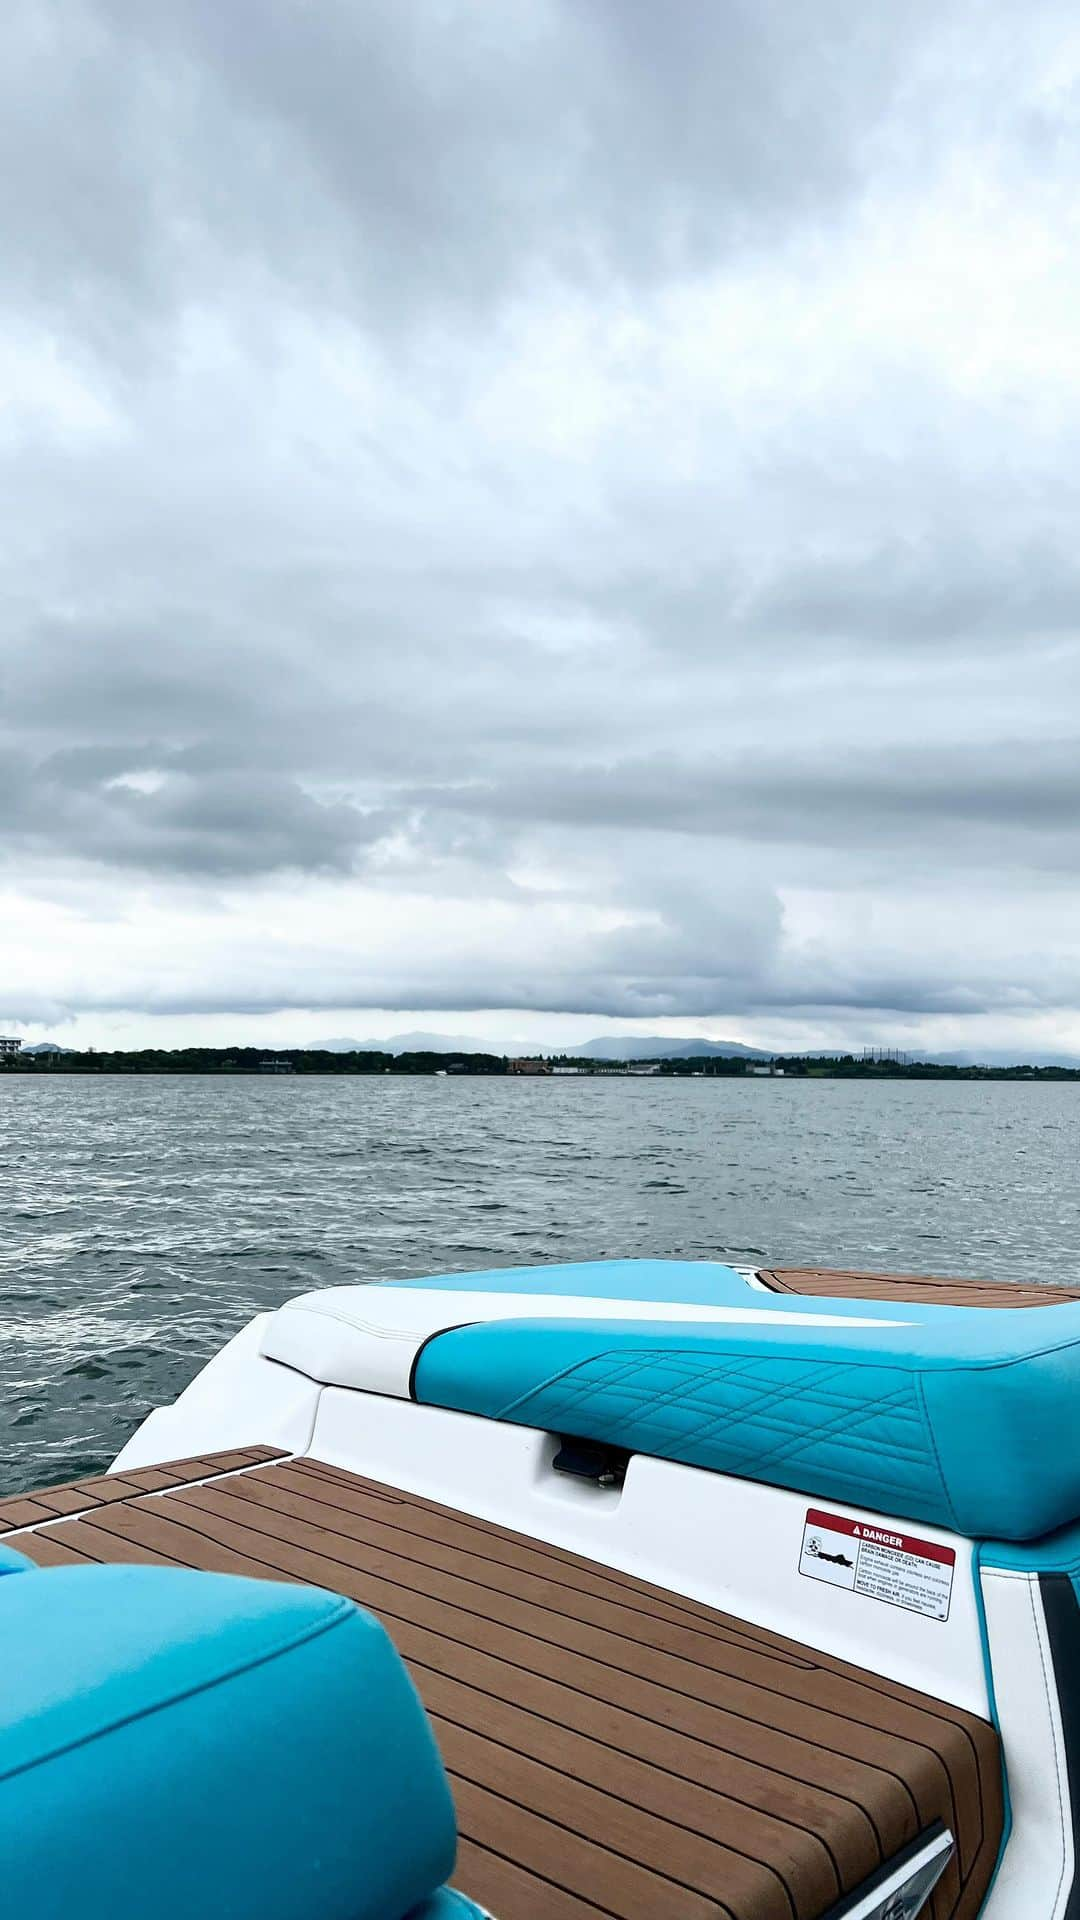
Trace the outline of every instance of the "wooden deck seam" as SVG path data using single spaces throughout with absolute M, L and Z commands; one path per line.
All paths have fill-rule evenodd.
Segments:
M 473 1514 L 411 1496 L 407 1500 L 381 1502 L 376 1486 L 355 1475 L 350 1480 L 312 1455 L 292 1455 L 287 1461 L 271 1463 L 274 1471 L 281 1465 L 309 1485 L 328 1486 L 355 1499 L 371 1498 L 407 1517 L 398 1523 L 406 1528 L 410 1509 L 441 1519 L 459 1533 L 473 1534 L 488 1542 L 489 1552 L 483 1553 L 475 1546 L 460 1549 L 486 1559 L 497 1558 L 490 1550 L 491 1541 L 528 1557 L 578 1573 L 654 1601 L 665 1610 L 696 1622 L 703 1632 L 715 1624 L 716 1610 L 686 1595 L 653 1587 L 650 1583 L 603 1561 L 590 1561 L 552 1543 L 515 1533 Z M 259 1484 L 274 1485 L 271 1469 L 254 1468 L 247 1477 Z M 739 1623 L 739 1630 L 749 1639 L 758 1638 L 763 1631 L 750 1623 Z M 348 1512 L 356 1510 L 345 1506 L 338 1510 Z M 420 1531 L 414 1526 L 407 1526 L 408 1532 Z M 388 1516 L 383 1524 L 394 1524 Z M 512 1566 L 512 1560 L 498 1563 Z
M 549 1602 L 528 1603 L 520 1597 L 501 1589 L 488 1586 L 486 1582 L 476 1581 L 472 1583 L 480 1592 L 496 1595 L 521 1605 L 531 1604 L 534 1611 L 550 1614 L 555 1618 L 570 1620 L 589 1627 L 593 1626 L 592 1622 L 580 1620 L 580 1616 L 557 1607 Z M 134 1507 L 144 1506 L 150 1498 L 167 1500 L 174 1497 L 183 1500 L 184 1496 L 194 1493 L 203 1487 L 214 1490 L 232 1491 L 219 1482 L 212 1487 L 205 1481 L 187 1487 L 165 1490 L 159 1495 L 148 1496 L 126 1503 Z M 808 1658 L 800 1663 L 789 1662 L 796 1670 L 805 1673 L 819 1673 L 825 1670 L 819 1661 Z M 443 1579 L 452 1577 L 430 1563 L 402 1553 L 401 1558 L 407 1561 L 410 1566 L 426 1567 Z M 741 1646 L 735 1641 L 729 1642 L 717 1641 L 712 1644 L 731 1646 L 733 1651 L 748 1653 L 758 1658 L 764 1657 L 761 1651 L 757 1646 Z M 613 1634 L 607 1630 L 597 1628 L 596 1631 L 605 1631 L 605 1638 L 623 1641 L 632 1646 L 646 1644 L 627 1634 L 618 1632 Z M 674 1653 L 664 1648 L 652 1647 L 649 1649 L 673 1660 L 680 1660 L 690 1664 L 686 1655 Z M 252 1531 L 267 1532 L 267 1537 L 278 1539 L 283 1537 L 270 1529 L 256 1527 L 253 1521 L 247 1521 Z M 335 1539 L 354 1541 L 355 1536 L 334 1529 L 333 1534 Z M 254 1511 L 283 1511 L 275 1508 L 261 1508 L 257 1503 L 251 1502 Z M 477 1617 L 491 1619 L 492 1615 L 480 1613 L 473 1607 L 466 1611 L 477 1613 Z M 409 1591 L 423 1592 L 427 1589 L 409 1586 Z M 332 1553 L 324 1553 L 323 1557 L 333 1560 L 337 1557 Z M 370 1553 L 378 1553 L 381 1549 L 369 1546 Z M 710 1671 L 725 1672 L 723 1668 L 710 1669 Z M 349 1560 L 337 1564 L 354 1565 Z M 356 1541 L 357 1545 L 367 1546 L 364 1542 Z M 544 1634 L 536 1638 L 548 1638 Z M 550 1644 L 560 1644 L 557 1640 Z
M 622 1719 L 639 1722 L 643 1727 L 670 1734 L 681 1744 L 690 1749 L 699 1748 L 734 1758 L 719 1742 L 709 1743 L 697 1736 L 624 1706 L 617 1706 L 612 1709 Z M 731 1789 L 709 1786 L 707 1790 L 713 1798 L 746 1810 L 772 1823 L 799 1831 L 813 1831 L 823 1846 L 828 1845 L 820 1834 L 788 1816 L 765 1808 L 756 1800 L 747 1800 Z M 631 1753 L 637 1763 L 680 1783 L 692 1786 L 700 1784 L 700 1776 L 691 1772 L 679 1772 L 654 1755 L 645 1760 Z M 602 1706 L 612 1705 L 601 1697 L 590 1695 L 585 1689 L 569 1687 L 565 1681 L 554 1681 L 521 1664 L 517 1670 L 530 1678 L 546 1680 L 547 1684 Z M 454 1675 L 437 1666 L 430 1666 L 417 1656 L 409 1655 L 409 1664 L 431 1672 L 445 1679 L 454 1679 Z M 627 1752 L 597 1733 L 579 1735 L 616 1753 Z M 796 1787 L 812 1787 L 814 1783 L 805 1781 L 798 1776 L 777 1774 L 777 1778 L 786 1778 Z M 858 1802 L 849 1798 L 848 1803 L 873 1825 L 871 1813 Z M 563 1724 L 550 1716 L 542 1715 L 530 1708 L 523 1710 L 558 1727 Z M 766 1773 L 775 1771 L 767 1763 L 749 1761 L 747 1766 Z M 516 1704 L 497 1694 L 491 1694 L 490 1698 L 508 1705 Z M 515 1666 L 507 1656 L 500 1656 L 500 1664 Z M 478 1683 L 471 1682 L 475 1691 L 487 1693 Z M 839 1800 L 845 1797 L 832 1793 L 831 1798 Z M 687 1765 L 693 1757 L 691 1752 L 687 1757 Z
M 763 1766 L 768 1765 L 769 1769 L 779 1778 L 786 1778 L 796 1784 L 818 1784 L 818 1791 L 826 1792 L 833 1797 L 848 1804 L 862 1812 L 869 1819 L 869 1814 L 850 1795 L 844 1794 L 836 1787 L 831 1787 L 824 1789 L 817 1783 L 808 1782 L 806 1778 L 778 1765 L 774 1762 L 768 1763 L 762 1761 L 752 1762 L 748 1761 L 748 1764 Z M 266 1539 L 277 1539 L 281 1537 L 268 1528 L 266 1532 Z M 769 1723 L 761 1721 L 755 1724 L 774 1732 L 779 1731 L 774 1728 L 769 1727 Z M 737 1715 L 734 1716 L 745 1720 L 748 1724 L 753 1724 L 749 1716 Z M 303 1551 L 302 1543 L 296 1541 L 297 1550 Z M 792 1735 L 788 1736 L 793 1742 L 799 1737 Z M 411 1587 L 409 1591 L 421 1591 Z M 350 1565 L 349 1561 L 338 1564 Z M 188 1504 L 182 1500 L 180 1504 Z M 900 1777 L 893 1775 L 894 1779 Z
M 218 1455 L 202 1455 L 145 1469 L 137 1469 L 121 1474 L 111 1473 L 91 1475 L 84 1480 L 61 1483 L 55 1487 L 32 1489 L 16 1495 L 0 1497 L 0 1525 L 4 1524 L 5 1510 L 13 1505 L 28 1503 L 45 1504 L 76 1489 L 81 1499 L 90 1505 L 131 1497 L 132 1493 L 148 1490 L 141 1485 L 139 1476 L 147 1474 L 170 1474 L 175 1485 L 190 1477 L 205 1477 L 209 1472 L 219 1473 L 226 1470 L 221 1462 L 231 1462 L 235 1467 L 267 1464 L 283 1456 L 281 1450 L 261 1445 L 224 1450 Z M 201 1472 L 193 1476 L 188 1471 L 194 1466 Z M 113 1495 L 113 1488 L 121 1488 L 120 1493 Z
M 141 1507 L 145 1509 L 150 1507 L 151 1503 L 157 1499 L 163 1497 L 167 1497 L 164 1495 L 155 1495 L 142 1496 L 140 1500 L 135 1502 L 127 1503 L 134 1507 Z M 131 1537 L 124 1533 L 118 1525 L 107 1529 L 113 1537 L 122 1538 L 127 1538 Z M 754 1857 L 748 1853 L 743 1853 L 741 1849 L 736 1848 L 732 1848 L 732 1851 L 738 1854 L 750 1864 L 761 1864 L 754 1862 Z M 540 1761 L 536 1761 L 532 1763 L 540 1767 L 546 1764 Z M 658 1771 L 667 1772 L 668 1770 L 658 1766 L 656 1770 Z M 828 1852 L 827 1843 L 822 1838 L 822 1844 Z M 668 1821 L 668 1824 L 678 1827 L 678 1823 Z M 118 1514 L 114 1517 L 118 1523 L 120 1520 L 121 1516 Z M 670 1775 L 674 1779 L 678 1779 L 681 1777 L 677 1775 Z M 418 1663 L 411 1661 L 409 1661 L 410 1667 Z M 753 1810 L 752 1803 L 744 1803 Z M 837 1871 L 838 1886 L 840 1883 L 840 1877 Z M 653 1816 L 659 1820 L 663 1818 L 663 1816 Z M 691 1828 L 687 1828 L 686 1831 L 691 1832 L 695 1830 Z M 476 1731 L 465 1727 L 465 1731 Z M 191 1529 L 192 1532 L 197 1532 L 197 1529 Z M 113 1519 L 113 1515 L 110 1513 L 110 1519 Z M 270 1566 L 272 1563 L 267 1562 L 266 1565 Z M 598 1744 L 608 1744 L 603 1741 Z M 810 1829 L 802 1829 L 806 1831 L 813 1831 Z M 777 1876 L 782 1882 L 782 1876 Z M 778 1818 L 774 1814 L 771 1818 Z M 552 1725 L 557 1725 L 557 1722 L 553 1722 Z M 654 1763 L 641 1763 L 651 1765 Z M 834 1870 L 836 1870 L 835 1861 L 834 1862 Z M 100 1530 L 107 1531 L 104 1527 Z M 613 1748 L 612 1751 L 616 1751 L 618 1750 Z M 437 1669 L 432 1669 L 435 1671 L 440 1671 Z M 602 1791 L 602 1789 L 597 1789 L 597 1791 Z M 528 1671 L 527 1668 L 522 1671 Z M 707 1838 L 710 1836 L 701 1836 Z M 46 1529 L 42 1529 L 42 1531 L 46 1531 Z M 729 1798 L 732 1796 L 725 1796 Z M 734 1804 L 741 1804 L 737 1802 Z M 816 1837 L 821 1838 L 821 1836 Z

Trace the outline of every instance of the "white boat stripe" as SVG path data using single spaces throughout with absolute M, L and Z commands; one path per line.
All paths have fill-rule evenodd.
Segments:
M 388 1285 L 337 1288 L 300 1296 L 272 1314 L 264 1330 L 261 1348 L 263 1356 L 289 1366 L 322 1383 L 408 1398 L 413 1362 L 421 1347 L 438 1333 L 467 1325 L 525 1320 L 596 1320 L 680 1323 L 701 1328 L 720 1325 L 779 1326 L 852 1330 L 904 1326 L 908 1321 L 817 1311 L 591 1297 L 395 1287 Z

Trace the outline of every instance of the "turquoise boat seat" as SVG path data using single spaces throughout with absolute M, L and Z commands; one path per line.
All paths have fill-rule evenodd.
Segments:
M 486 1910 L 481 1908 L 458 1890 L 444 1886 L 409 1917 L 408 1920 L 491 1920 Z
M 440 1889 L 454 1867 L 456 1836 L 452 1799 L 430 1727 L 403 1665 L 380 1625 L 345 1598 L 308 1588 L 172 1569 L 114 1566 L 38 1570 L 0 1582 L 0 1834 L 5 1910 L 46 1920 L 200 1920 L 208 1914 L 233 1920 L 467 1920 L 477 1909 Z
M 930 1306 L 788 1296 L 756 1324 L 718 1319 L 705 1324 L 652 1317 L 621 1319 L 557 1318 L 511 1317 L 439 1331 L 425 1342 L 412 1368 L 412 1395 L 427 1404 L 552 1431 L 940 1525 L 973 1538 L 1030 1540 L 1080 1518 L 1080 1301 L 1023 1311 Z M 656 1299 L 655 1262 L 648 1283 Z M 751 1296 L 763 1308 L 774 1296 Z

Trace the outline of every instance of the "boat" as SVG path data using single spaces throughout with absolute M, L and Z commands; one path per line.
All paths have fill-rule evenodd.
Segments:
M 1080 1804 L 1080 1291 L 1057 1286 L 639 1258 L 450 1275 L 310 1291 L 245 1325 L 173 1402 L 150 1413 L 106 1473 L 0 1502 L 0 1851 L 11 1914 L 269 1920 L 706 1920 L 1076 1920 Z

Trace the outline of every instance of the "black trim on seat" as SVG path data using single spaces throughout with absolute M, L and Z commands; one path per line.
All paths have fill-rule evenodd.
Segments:
M 416 1371 L 420 1360 L 428 1345 L 440 1338 L 445 1333 L 453 1332 L 478 1323 L 456 1323 L 455 1325 L 439 1328 L 424 1338 L 416 1350 L 411 1363 L 408 1381 L 408 1392 L 410 1400 L 417 1401 L 415 1386 Z
M 1063 1920 L 1080 1920 L 1080 1876 L 1075 1869 L 1080 1862 L 1080 1609 L 1071 1577 L 1064 1572 L 1039 1574 L 1039 1587 L 1050 1645 L 1065 1749 L 1074 1855 L 1074 1874 Z

